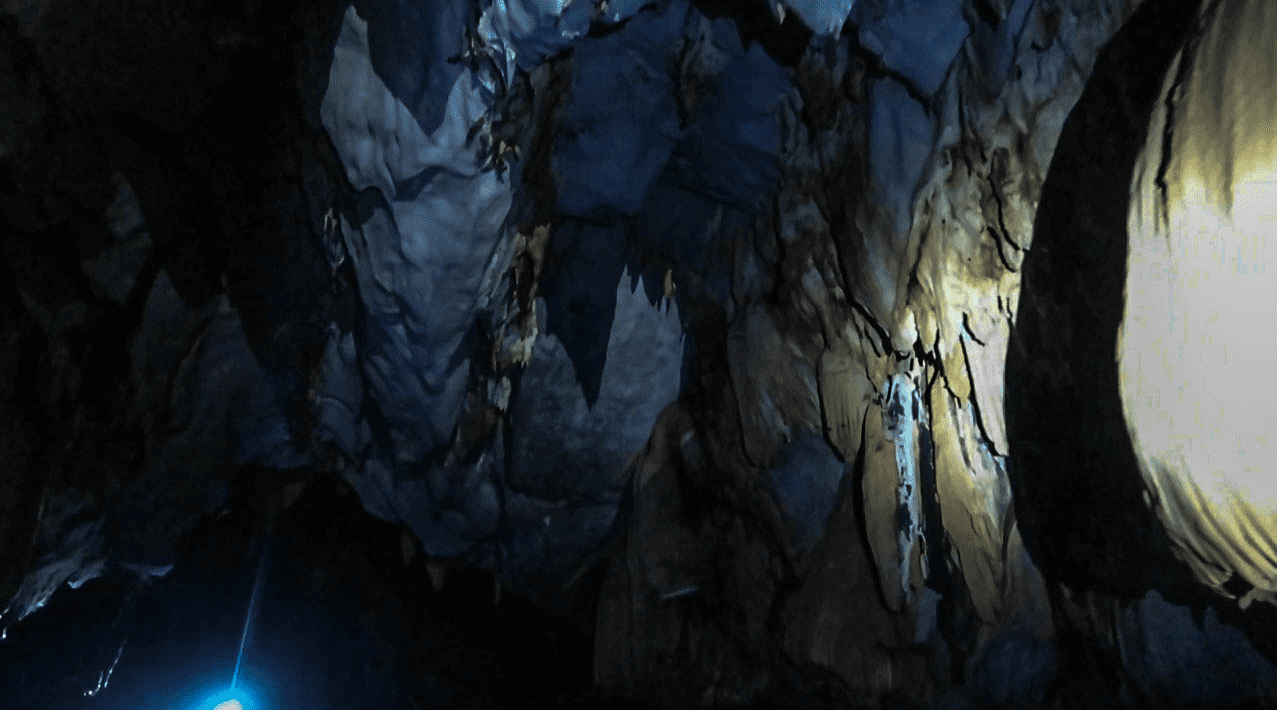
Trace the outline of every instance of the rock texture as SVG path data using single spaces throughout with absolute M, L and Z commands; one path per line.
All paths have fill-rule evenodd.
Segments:
M 1154 295 L 1161 271 L 1139 265 L 1148 240 L 1139 229 L 1141 214 L 1158 199 L 1137 188 L 1156 170 L 1148 149 L 1166 140 L 1167 83 L 1175 84 L 1181 49 L 1194 46 L 1215 6 L 1190 2 L 1182 6 L 1142 7 L 1100 55 L 1094 77 L 1066 123 L 1043 194 L 1032 250 L 1027 258 L 1013 343 L 1008 355 L 1006 407 L 1012 442 L 1010 477 L 1026 542 L 1051 584 L 1058 626 L 1073 638 L 1075 667 L 1111 668 L 1110 681 L 1128 703 L 1170 704 L 1241 701 L 1201 650 L 1227 645 L 1241 632 L 1248 641 L 1231 652 L 1239 666 L 1257 669 L 1244 696 L 1272 697 L 1266 679 L 1273 657 L 1269 634 L 1273 607 L 1255 604 L 1245 610 L 1199 583 L 1182 550 L 1186 540 L 1208 540 L 1214 513 L 1205 505 L 1189 519 L 1166 516 L 1158 489 L 1191 490 L 1197 477 L 1212 478 L 1208 471 L 1180 469 L 1175 480 L 1140 462 L 1155 452 L 1132 444 L 1142 436 L 1158 436 L 1145 428 L 1142 396 L 1175 397 L 1175 379 L 1161 376 L 1135 381 L 1130 366 L 1139 357 L 1156 359 L 1169 342 L 1123 337 L 1124 322 Z M 1239 580 L 1224 580 L 1221 591 L 1239 598 L 1250 590 Z M 1141 632 L 1162 636 L 1158 646 L 1137 640 L 1130 631 L 1146 623 Z M 1181 669 L 1200 663 L 1203 672 L 1187 685 Z M 1211 625 L 1210 616 L 1225 620 L 1229 629 Z M 1093 516 L 1078 518 L 1077 509 L 1097 511 Z
M 1268 445 L 1271 417 L 1267 412 L 1267 354 L 1274 337 L 1265 314 L 1277 295 L 1266 267 L 1271 258 L 1268 236 L 1275 212 L 1272 181 L 1277 159 L 1269 123 L 1277 96 L 1267 90 L 1275 21 L 1270 5 L 1238 2 L 1204 5 L 1191 38 L 1167 71 L 1132 182 L 1125 313 L 1118 339 L 1124 411 L 1152 504 L 1176 545 L 1177 555 L 1191 566 L 1197 578 L 1230 598 L 1237 595 L 1224 585 L 1232 579 L 1252 588 L 1240 599 L 1244 606 L 1257 598 L 1273 603 L 1277 577 L 1273 499 L 1269 471 L 1274 456 Z
M 62 588 L 100 575 L 162 578 L 198 527 L 249 504 L 264 536 L 277 501 L 295 501 L 315 481 L 345 481 L 366 511 L 419 545 L 436 584 L 450 568 L 483 568 L 502 588 L 593 631 L 594 681 L 607 690 L 676 705 L 820 704 L 955 707 L 1245 701 L 1269 691 L 1231 692 L 1239 675 L 1267 679 L 1275 646 L 1263 633 L 1273 587 L 1263 462 L 1261 333 L 1237 327 L 1267 302 L 1261 220 L 1267 215 L 1267 54 L 1271 10 L 1260 0 L 861 0 L 854 2 L 435 0 L 221 5 L 134 0 L 87 9 L 56 0 L 0 4 L 0 208 L 6 227 L 0 306 L 0 594 L 9 602 L 0 624 L 17 624 Z M 1184 264 L 1195 238 L 1230 259 L 1245 288 L 1210 271 L 1221 306 L 1177 310 L 1168 331 L 1162 310 L 1198 274 Z M 1212 381 L 1172 367 L 1171 341 L 1208 337 L 1183 362 L 1229 360 L 1229 377 Z M 1200 430 L 1193 402 L 1221 414 L 1241 400 L 1250 419 Z

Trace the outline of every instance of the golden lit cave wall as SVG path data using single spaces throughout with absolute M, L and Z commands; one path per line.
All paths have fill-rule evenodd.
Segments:
M 1005 463 L 1008 448 L 1002 403 L 1005 355 L 1020 285 L 1019 266 L 1029 245 L 1041 187 L 1064 119 L 1082 91 L 1099 49 L 1136 7 L 1132 2 L 1097 3 L 1084 10 L 1042 1 L 1031 9 L 1004 83 L 992 97 L 979 85 L 988 79 L 970 47 L 961 53 L 931 106 L 939 129 L 907 220 L 871 206 L 889 203 L 876 195 L 865 196 L 856 219 L 864 250 L 881 256 L 884 263 L 863 265 L 892 274 L 893 298 L 869 310 L 886 329 L 892 352 L 885 352 L 862 313 L 817 287 L 808 291 L 831 332 L 817 366 L 822 413 L 832 441 L 850 461 L 863 444 L 865 453 L 864 513 L 879 582 L 893 610 L 913 610 L 920 571 L 921 540 L 901 534 L 895 511 L 910 502 L 901 483 L 914 474 L 920 428 L 906 425 L 890 410 L 915 398 L 934 442 L 935 473 L 945 531 L 956 551 L 966 585 L 990 635 L 1018 620 L 1040 635 L 1051 631 L 1041 578 L 1028 560 L 1015 521 Z M 901 250 L 875 250 L 869 242 L 905 244 Z M 875 294 L 849 293 L 859 303 L 874 303 Z
M 1256 598 L 1272 602 L 1277 588 L 1277 488 L 1273 480 L 1277 443 L 1273 355 L 1277 340 L 1277 122 L 1277 5 L 1267 0 L 1228 0 L 1203 5 L 1201 38 L 1180 52 L 1167 75 L 1131 185 L 1126 307 L 1119 340 L 1121 391 L 1126 421 L 1150 495 L 1147 499 L 1166 527 L 1179 555 L 1202 581 L 1228 597 L 1223 585 L 1235 574 L 1255 588 L 1239 600 L 1244 607 Z
M 849 495 L 839 501 L 821 543 L 805 554 L 805 574 L 783 618 L 785 651 L 794 658 L 828 668 L 856 693 L 920 695 L 918 658 L 910 654 L 928 604 L 920 558 L 925 549 L 914 500 L 923 432 L 931 436 L 943 525 L 982 623 L 979 645 L 1012 628 L 1045 637 L 1054 633 L 1043 581 L 1025 551 L 1015 520 L 1005 463 L 1008 447 L 1002 402 L 1004 362 L 1020 286 L 1019 268 L 1030 242 L 1041 188 L 1065 118 L 1080 95 L 1100 49 L 1139 4 L 1128 0 L 1088 3 L 1084 9 L 1046 0 L 1032 4 L 1003 76 L 992 76 L 970 37 L 924 111 L 937 128 L 920 149 L 926 159 L 905 215 L 894 214 L 889 184 L 873 180 L 837 195 L 848 202 L 854 244 L 836 246 L 830 225 L 818 219 L 808 226 L 819 234 L 789 242 L 787 258 L 803 258 L 802 275 L 786 303 L 746 302 L 731 326 L 725 364 L 738 397 L 721 411 L 739 417 L 746 467 L 767 467 L 784 444 L 808 429 L 823 430 L 847 463 L 864 454 L 863 505 L 856 511 Z M 675 469 L 706 454 L 699 451 L 686 412 L 674 404 L 632 463 L 634 502 L 621 563 L 608 578 L 599 612 L 596 671 L 603 684 L 625 686 L 651 679 L 649 669 L 674 656 L 688 627 L 663 598 L 694 587 L 695 571 L 721 553 L 738 557 L 737 578 L 723 585 L 766 600 L 767 573 L 756 569 L 767 558 L 756 539 L 733 527 L 730 546 L 715 547 L 683 524 Z M 837 275 L 839 247 L 856 254 L 850 294 L 844 291 Z M 811 202 L 800 180 L 777 197 L 777 211 Z M 862 515 L 869 539 L 868 561 L 857 530 Z M 896 512 L 904 506 L 912 515 L 903 532 Z M 725 669 L 732 665 L 716 656 L 706 663 Z M 747 625 L 744 635 L 761 639 L 762 631 Z M 719 490 L 740 483 L 716 479 Z M 693 651 L 711 642 L 688 641 Z M 738 604 L 749 617 L 749 598 Z M 727 466 L 721 476 L 738 476 Z

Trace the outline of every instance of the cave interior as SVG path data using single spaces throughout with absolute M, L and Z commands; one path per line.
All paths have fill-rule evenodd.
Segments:
M 1277 707 L 1277 497 L 1271 353 L 1277 323 L 1277 7 L 1268 0 L 128 0 L 0 0 L 0 706 L 16 710 L 130 707 L 223 710 L 326 708 L 1238 708 Z

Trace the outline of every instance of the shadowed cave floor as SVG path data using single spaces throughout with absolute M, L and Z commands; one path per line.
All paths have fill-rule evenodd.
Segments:
M 592 604 L 575 620 L 555 617 L 505 591 L 497 601 L 491 572 L 452 570 L 437 591 L 421 553 L 405 546 L 403 530 L 363 512 L 353 491 L 333 477 L 314 479 L 296 500 L 279 512 L 271 535 L 239 677 L 260 710 L 280 708 L 508 708 L 539 707 L 632 709 L 666 707 L 648 699 L 612 697 L 592 687 L 593 637 L 588 618 Z M 207 519 L 183 539 L 176 566 L 166 575 L 143 584 L 133 573 L 119 569 L 72 589 L 64 585 L 40 610 L 7 629 L 0 646 L 0 688 L 4 689 L 3 707 L 17 710 L 97 708 L 202 708 L 201 700 L 230 682 L 267 526 L 260 505 L 242 487 L 225 509 Z M 1116 707 L 1099 667 L 1064 666 L 1045 707 Z M 750 707 L 826 709 L 853 707 L 785 684 Z M 945 710 L 973 708 L 968 702 L 941 698 L 932 707 Z M 106 685 L 88 696 L 118 655 Z M 863 707 L 911 708 L 888 702 L 864 702 Z
M 611 697 L 593 687 L 591 670 L 593 638 L 587 623 L 551 616 L 506 591 L 496 603 L 491 572 L 452 570 L 437 591 L 419 551 L 406 556 L 402 529 L 362 512 L 354 492 L 334 478 L 319 478 L 280 514 L 272 532 L 239 677 L 260 710 L 271 708 L 534 708 L 664 708 L 651 699 Z M 183 539 L 178 562 L 167 575 L 142 584 L 132 572 L 117 570 L 72 589 L 64 585 L 41 610 L 8 628 L 0 647 L 0 687 L 5 688 L 3 707 L 17 710 L 97 708 L 195 708 L 210 693 L 229 684 L 259 561 L 264 517 L 242 492 Z M 1053 707 L 1111 707 L 1114 699 L 1090 668 L 1085 677 L 1058 682 L 1048 704 Z M 842 708 L 851 706 L 786 685 L 750 707 Z M 106 685 L 88 696 L 118 655 Z M 969 704 L 941 700 L 935 708 L 969 708 Z
M 590 700 L 590 635 L 507 594 L 494 605 L 494 582 L 490 572 L 455 572 L 436 592 L 419 553 L 405 565 L 399 528 L 363 513 L 353 493 L 333 480 L 312 484 L 279 518 L 269 546 L 254 617 L 245 646 L 239 685 L 251 688 L 259 708 L 476 708 L 520 706 L 537 699 L 567 706 Z M 8 689 L 6 708 L 185 707 L 211 689 L 229 684 L 258 565 L 257 524 L 250 510 L 232 507 L 185 538 L 176 567 L 166 576 L 142 586 L 126 571 L 90 581 L 76 591 L 64 586 L 43 608 L 10 629 L 0 647 L 0 685 Z M 125 646 L 107 686 L 94 697 L 84 697 L 121 646 Z
M 353 492 L 335 479 L 318 479 L 279 515 L 269 546 L 252 624 L 245 645 L 238 685 L 250 690 L 257 708 L 360 708 L 655 707 L 655 703 L 607 696 L 591 687 L 592 635 L 581 622 L 552 617 L 506 591 L 495 601 L 493 574 L 481 571 L 451 571 L 437 592 L 421 555 L 414 550 L 406 565 L 402 529 L 363 513 Z M 2 706 L 14 710 L 97 708 L 195 708 L 206 695 L 229 684 L 258 565 L 262 519 L 233 495 L 231 505 L 184 537 L 177 565 L 165 576 L 144 584 L 124 569 L 87 582 L 77 589 L 64 586 L 40 610 L 9 628 L 0 646 L 0 688 L 5 688 Z M 789 693 L 784 707 L 842 707 Z M 105 688 L 89 697 L 101 674 L 119 653 Z

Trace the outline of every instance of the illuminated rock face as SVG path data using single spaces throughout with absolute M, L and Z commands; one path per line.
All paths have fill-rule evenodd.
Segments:
M 1200 35 L 1177 56 L 1165 80 L 1131 187 L 1128 275 L 1125 286 L 1126 311 L 1118 345 L 1123 410 L 1153 506 L 1182 558 L 1202 582 L 1246 605 L 1254 598 L 1274 602 L 1277 582 L 1277 418 L 1270 403 L 1277 385 L 1271 360 L 1277 340 L 1277 202 L 1277 94 L 1271 78 L 1277 73 L 1277 6 L 1258 0 L 1232 0 L 1205 5 Z M 1223 589 L 1234 575 L 1254 589 L 1243 594 Z
M 1166 121 L 1185 120 L 1187 57 L 1203 51 L 1211 31 L 1228 41 L 1246 36 L 1197 21 L 1204 6 L 1235 15 L 1245 4 L 1144 4 L 1099 56 L 1094 75 L 1066 121 L 1043 192 L 1035 224 L 1033 248 L 1024 261 L 1019 307 L 1007 361 L 1006 408 L 1011 457 L 1008 470 L 1024 540 L 1048 580 L 1057 627 L 1087 637 L 1094 662 L 1111 665 L 1125 694 L 1158 706 L 1238 701 L 1237 677 L 1247 677 L 1245 696 L 1271 696 L 1273 606 L 1253 603 L 1244 610 L 1215 592 L 1241 598 L 1249 589 L 1246 577 L 1212 561 L 1254 554 L 1228 540 L 1228 508 L 1212 508 L 1218 500 L 1239 501 L 1218 478 L 1187 466 L 1156 468 L 1208 442 L 1192 407 L 1202 393 L 1218 403 L 1230 395 L 1205 392 L 1200 353 L 1220 331 L 1198 315 L 1204 302 L 1193 296 L 1170 297 L 1179 267 L 1190 274 L 1198 265 L 1172 256 L 1193 253 L 1165 230 L 1157 173 L 1165 165 L 1169 193 L 1177 168 L 1149 148 L 1218 139 L 1231 118 L 1195 138 L 1191 128 L 1167 130 Z M 1215 239 L 1225 224 L 1197 216 L 1211 228 L 1184 241 Z M 1228 85 L 1199 79 L 1196 86 L 1222 97 Z M 1190 420 L 1177 417 L 1182 386 Z M 1206 308 L 1233 305 L 1226 298 Z M 1237 429 L 1229 433 L 1235 456 Z

